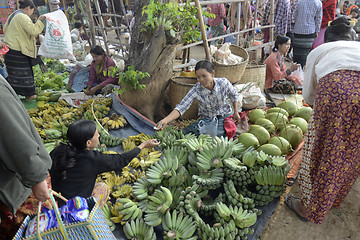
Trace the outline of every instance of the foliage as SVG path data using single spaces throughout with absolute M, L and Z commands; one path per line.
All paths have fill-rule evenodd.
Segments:
M 159 1 L 154 2 L 154 0 L 151 0 L 149 4 L 143 8 L 142 15 L 147 14 L 147 21 L 143 23 L 143 27 L 140 31 L 149 31 L 152 33 L 154 33 L 158 27 L 162 25 L 166 31 L 169 31 L 170 35 L 175 38 L 175 32 L 182 32 L 182 40 L 187 43 L 198 40 L 201 36 L 200 32 L 195 28 L 199 23 L 197 15 L 197 8 L 191 5 L 189 0 L 187 0 L 185 6 L 179 6 L 177 2 L 171 2 L 164 4 Z M 204 16 L 213 18 L 216 16 L 206 11 L 202 11 Z
M 63 80 L 69 76 L 69 72 L 65 72 L 61 74 L 52 70 L 53 69 L 58 70 L 62 67 L 60 65 L 54 64 L 54 60 L 50 61 L 48 61 L 52 59 L 44 59 L 45 64 L 49 62 L 48 72 L 44 73 L 41 72 L 39 65 L 34 66 L 33 69 L 35 84 L 37 88 L 41 91 L 49 89 L 55 90 L 57 91 L 64 87 L 64 85 Z
M 133 65 L 130 65 L 126 71 L 122 72 L 117 68 L 115 67 L 109 67 L 109 70 L 103 72 L 104 76 L 118 77 L 120 85 L 122 83 L 133 89 L 138 90 L 138 89 L 143 90 L 146 88 L 146 84 L 140 84 L 140 82 L 139 81 L 147 77 L 150 77 L 150 74 L 146 72 L 142 72 L 135 69 Z M 125 88 L 119 90 L 119 94 L 124 93 L 127 89 L 123 89 Z
M 68 68 L 58 60 L 56 59 L 46 58 L 42 58 L 42 59 L 45 64 L 45 65 L 49 71 L 54 71 L 52 72 L 58 73 L 62 72 Z
M 76 13 L 76 11 L 74 7 L 68 6 L 66 10 L 67 13 L 69 18 L 68 21 L 69 19 L 69 24 L 72 25 L 74 25 L 75 21 L 74 17 Z

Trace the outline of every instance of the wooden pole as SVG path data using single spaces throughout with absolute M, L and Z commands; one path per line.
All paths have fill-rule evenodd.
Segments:
M 115 1 L 111 0 L 112 6 L 112 10 L 115 15 L 116 13 L 114 3 L 114 2 Z M 120 38 L 120 34 L 118 29 L 115 29 L 115 32 L 119 40 L 119 42 L 121 42 Z M 118 25 L 117 16 L 114 16 L 115 22 L 116 27 L 118 27 Z M 121 25 L 121 20 L 120 23 Z
M 100 17 L 99 20 L 100 25 L 101 33 L 103 37 L 104 43 L 106 50 L 108 56 L 110 56 L 110 53 L 107 41 L 107 37 L 104 27 L 104 22 L 102 17 Z M 97 1 L 95 1 L 95 5 L 97 13 L 101 13 L 100 6 L 99 7 L 99 2 Z
M 195 2 L 197 9 L 198 17 L 201 31 L 203 42 L 203 44 L 205 49 L 206 59 L 210 61 L 211 61 L 210 51 L 209 49 L 207 37 L 206 33 L 202 16 L 202 12 L 201 7 L 199 1 L 200 0 L 195 0 Z
M 240 21 L 241 23 L 240 19 L 241 20 L 240 18 L 241 14 L 237 14 L 237 19 L 236 32 L 239 32 L 240 30 Z M 236 37 L 236 45 L 238 45 L 239 47 L 240 43 L 240 34 L 237 34 Z M 237 3 L 237 13 L 240 13 L 241 11 L 241 3 L 239 3 L 241 2 Z M 242 33 L 241 38 L 243 35 Z
M 95 46 L 96 44 L 95 31 L 93 18 L 91 10 L 91 5 L 90 0 L 86 0 L 86 10 L 88 18 L 89 26 L 91 37 L 92 46 Z
M 128 20 L 127 17 L 124 5 L 123 0 L 120 0 L 121 7 L 123 11 L 124 16 L 126 25 L 127 25 L 129 32 L 131 33 L 130 25 Z

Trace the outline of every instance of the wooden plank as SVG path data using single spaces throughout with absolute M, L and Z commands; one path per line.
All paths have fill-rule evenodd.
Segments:
M 197 7 L 197 11 L 200 27 L 201 32 L 203 40 L 204 50 L 205 48 L 206 59 L 210 61 L 211 61 L 211 57 L 206 33 L 202 16 L 202 10 L 200 5 L 199 0 L 195 0 L 196 6 Z

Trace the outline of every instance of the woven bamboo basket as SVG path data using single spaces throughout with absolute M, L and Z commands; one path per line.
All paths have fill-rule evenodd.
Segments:
M 215 77 L 224 77 L 228 79 L 232 84 L 234 84 L 240 81 L 243 74 L 248 63 L 249 57 L 247 51 L 243 48 L 239 46 L 235 45 L 230 45 L 230 50 L 232 54 L 242 57 L 244 59 L 241 63 L 232 65 L 227 65 L 218 63 L 214 61 L 213 63 L 215 72 Z
M 264 90 L 265 81 L 266 75 L 266 65 L 255 62 L 252 62 L 248 64 L 242 76 L 240 81 L 238 83 L 244 84 L 250 82 L 257 82 L 262 91 Z
M 170 88 L 170 103 L 172 108 L 175 108 L 176 105 L 180 103 L 190 89 L 197 83 L 197 79 L 195 78 L 186 77 L 178 76 L 180 77 L 175 77 L 171 79 Z M 183 120 L 186 119 L 197 119 L 198 117 L 198 101 L 194 100 L 192 104 L 188 110 L 179 118 Z

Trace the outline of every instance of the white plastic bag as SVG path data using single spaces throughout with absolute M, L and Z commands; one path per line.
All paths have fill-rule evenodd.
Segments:
M 46 27 L 45 38 L 40 46 L 38 54 L 44 57 L 50 58 L 76 60 L 73 54 L 73 50 L 70 33 L 68 21 L 63 11 L 59 10 L 58 11 L 52 12 L 45 15 L 47 20 Z
M 252 109 L 258 107 L 258 108 L 262 108 L 266 106 L 266 99 L 264 95 L 263 95 L 259 86 L 255 82 L 253 83 L 241 84 L 237 84 L 234 86 L 237 90 L 238 92 L 242 94 L 242 108 L 245 109 Z
M 204 134 L 209 135 L 212 137 L 214 137 L 217 135 L 218 121 L 217 117 L 214 117 L 213 119 L 209 121 L 207 120 L 199 120 L 198 125 L 198 127 L 200 134 Z
M 304 73 L 302 68 L 301 65 L 300 65 L 297 70 L 293 71 L 290 76 L 294 76 L 296 78 L 293 81 L 298 85 L 302 86 L 303 85 L 304 77 Z

